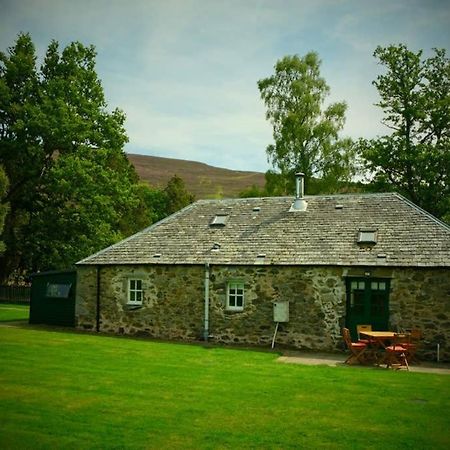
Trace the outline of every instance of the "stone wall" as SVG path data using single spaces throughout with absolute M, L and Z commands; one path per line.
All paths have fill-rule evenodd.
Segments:
M 420 351 L 421 357 L 427 359 L 436 360 L 437 354 L 437 344 L 440 344 L 440 359 L 450 362 L 450 269 L 402 269 L 393 271 L 393 278 L 391 283 L 390 304 L 390 323 L 394 331 L 397 327 L 406 329 L 413 328 L 419 328 L 423 333 L 423 340 Z
M 342 348 L 341 328 L 345 323 L 346 306 L 345 277 L 366 273 L 364 268 L 358 269 L 335 267 L 286 267 L 261 265 L 249 267 L 241 266 L 210 266 L 210 321 L 209 332 L 212 342 L 220 343 L 270 346 L 274 331 L 273 301 L 289 300 L 289 323 L 279 325 L 276 344 L 297 348 L 331 351 Z M 104 332 L 148 335 L 156 338 L 193 341 L 202 338 L 204 327 L 204 282 L 205 268 L 201 266 L 175 266 L 153 265 L 149 266 L 122 266 L 102 267 L 100 275 L 100 330 Z M 425 335 L 423 351 L 430 358 L 436 358 L 436 344 L 441 343 L 441 359 L 450 360 L 450 278 L 448 270 L 414 269 L 370 269 L 373 277 L 387 276 L 392 277 L 390 299 L 390 320 L 392 329 L 421 327 Z M 96 329 L 96 268 L 79 266 L 78 275 L 76 316 L 79 329 Z M 245 307 L 243 312 L 226 311 L 226 285 L 231 280 L 245 283 Z M 131 309 L 127 305 L 127 281 L 130 277 L 143 279 L 144 300 L 141 308 Z
M 342 268 L 315 268 L 261 266 L 257 267 L 212 267 L 210 292 L 211 306 L 210 332 L 215 342 L 261 345 L 269 346 L 274 334 L 273 301 L 289 301 L 289 322 L 280 324 L 275 343 L 298 348 L 325 350 L 335 349 L 341 341 L 341 327 L 345 313 L 345 285 L 342 280 Z M 237 280 L 245 283 L 245 307 L 243 312 L 226 311 L 226 286 L 228 280 Z
M 177 340 L 199 340 L 203 332 L 204 267 L 195 266 L 107 266 L 101 268 L 100 277 L 100 331 L 123 334 L 138 334 Z M 95 330 L 96 326 L 96 267 L 80 267 L 78 270 L 76 315 L 78 328 Z M 130 307 L 127 303 L 127 285 L 130 278 L 143 279 L 144 302 L 141 308 Z

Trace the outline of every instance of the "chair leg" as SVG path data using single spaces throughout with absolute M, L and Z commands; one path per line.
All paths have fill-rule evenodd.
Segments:
M 352 362 L 357 362 L 360 364 L 364 364 L 364 363 L 366 348 L 364 348 L 364 349 L 359 352 L 360 353 L 352 352 L 345 361 L 344 363 L 347 364 L 352 364 Z
M 394 352 L 387 354 L 387 357 L 386 368 L 390 368 L 390 367 L 396 370 L 398 370 L 404 367 L 405 369 L 409 371 L 409 366 L 406 354 L 404 352 L 399 354 L 395 354 Z

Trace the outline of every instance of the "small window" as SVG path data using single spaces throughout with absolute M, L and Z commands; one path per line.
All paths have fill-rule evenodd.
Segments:
M 47 283 L 46 292 L 46 297 L 51 298 L 65 298 L 65 299 L 69 298 L 70 292 L 70 290 L 72 285 L 71 283 L 61 284 Z
M 143 297 L 142 280 L 140 279 L 129 279 L 128 282 L 128 304 L 135 305 L 141 305 L 142 303 Z
M 365 282 L 363 281 L 352 281 L 351 284 L 351 289 L 354 290 L 364 290 L 365 288 Z
M 227 309 L 233 311 L 242 311 L 244 308 L 244 283 L 240 282 L 228 282 L 227 297 Z
M 366 243 L 375 244 L 377 241 L 377 232 L 374 230 L 360 230 L 358 236 L 358 243 Z
M 210 223 L 211 226 L 225 226 L 226 223 L 228 218 L 228 215 L 224 214 L 217 214 L 212 220 Z
M 375 291 L 379 291 L 378 290 L 382 291 L 386 290 L 386 283 L 384 282 L 373 281 L 372 283 L 371 281 L 371 290 Z

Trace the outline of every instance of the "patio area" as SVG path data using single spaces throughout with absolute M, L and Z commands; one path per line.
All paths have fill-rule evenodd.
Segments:
M 291 351 L 284 351 L 282 356 L 278 358 L 278 362 L 295 364 L 314 365 L 343 366 L 349 354 L 343 353 L 331 353 Z M 420 365 L 409 365 L 409 371 L 412 372 L 433 373 L 450 375 L 450 364 L 433 362 L 425 361 L 427 362 L 421 362 Z M 355 367 L 362 367 L 371 370 L 387 370 L 385 366 L 375 366 L 355 365 Z

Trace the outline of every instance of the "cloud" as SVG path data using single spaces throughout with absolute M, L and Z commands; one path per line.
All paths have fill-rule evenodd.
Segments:
M 30 31 L 41 55 L 52 38 L 64 45 L 74 40 L 95 45 L 98 51 L 97 68 L 110 106 L 123 108 L 128 117 L 126 125 L 130 140 L 126 150 L 151 153 L 156 155 L 200 160 L 209 164 L 239 169 L 267 170 L 265 148 L 271 141 L 271 127 L 264 117 L 264 109 L 256 84 L 257 80 L 271 74 L 276 60 L 288 54 L 304 54 L 312 50 L 318 51 L 323 62 L 321 71 L 331 89 L 330 101 L 346 100 L 349 106 L 345 133 L 353 137 L 372 137 L 384 131 L 380 123 L 381 111 L 373 106 L 377 99 L 377 92 L 371 83 L 380 71 L 372 55 L 376 45 L 403 42 L 415 49 L 448 46 L 450 13 L 447 2 L 432 0 L 426 3 L 420 0 L 382 0 L 375 2 L 359 0 L 220 0 L 134 0 L 127 2 L 119 0 L 39 0 L 0 0 L 3 14 L 0 20 L 0 42 L 2 51 L 11 45 L 18 31 Z

